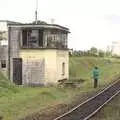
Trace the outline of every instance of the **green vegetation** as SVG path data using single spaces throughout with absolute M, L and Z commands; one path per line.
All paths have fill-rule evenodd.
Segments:
M 73 50 L 72 55 L 70 52 L 70 56 L 80 56 L 78 57 L 86 56 L 90 56 L 103 57 L 114 57 L 112 58 L 120 57 L 117 55 L 113 55 L 110 49 L 109 49 L 106 51 L 100 49 L 94 48 L 96 47 L 92 47 L 88 50 Z
M 116 72 L 119 72 L 119 67 L 118 67 L 120 63 L 119 59 L 107 59 L 96 57 L 71 57 L 70 60 L 70 77 L 73 78 L 73 77 L 78 78 L 90 79 L 91 77 L 91 73 L 94 66 L 97 65 L 99 68 L 101 72 L 101 80 L 105 80 L 114 76 L 115 74 L 116 76 Z M 110 74 L 113 73 L 112 75 Z
M 4 116 L 4 120 L 15 120 L 22 117 L 27 115 L 29 113 L 36 112 L 41 110 L 48 106 L 55 105 L 61 102 L 61 101 L 64 102 L 68 99 L 70 99 L 74 96 L 74 92 L 78 92 L 77 89 L 71 90 L 69 92 L 69 89 L 64 89 L 49 87 L 51 88 L 19 88 L 19 92 L 11 94 L 8 94 L 8 96 L 5 96 L 1 97 L 0 102 L 0 115 Z
M 25 116 L 29 114 L 37 111 L 41 111 L 47 107 L 62 103 L 67 104 L 71 103 L 74 96 L 79 95 L 83 96 L 102 88 L 105 85 L 109 83 L 119 75 L 120 67 L 120 63 L 119 59 L 108 59 L 93 57 L 71 57 L 70 60 L 70 77 L 71 79 L 76 78 L 81 78 L 87 80 L 83 83 L 82 83 L 80 88 L 70 88 L 72 89 L 67 88 L 51 87 L 41 88 L 19 87 L 9 82 L 5 78 L 1 73 L 0 76 L 0 116 L 2 116 L 5 118 L 2 120 L 15 120 Z M 99 81 L 99 87 L 96 89 L 93 88 L 93 86 L 91 74 L 92 69 L 94 65 L 98 65 L 100 69 L 101 73 L 101 77 Z
M 39 20 L 37 20 L 37 24 L 47 24 L 47 22 Z M 33 21 L 32 24 L 36 24 L 36 21 Z
M 17 87 L 18 86 L 16 86 L 8 81 L 4 75 L 0 72 L 0 97 L 4 96 L 8 96 L 10 94 L 14 93 L 19 92 L 19 91 Z

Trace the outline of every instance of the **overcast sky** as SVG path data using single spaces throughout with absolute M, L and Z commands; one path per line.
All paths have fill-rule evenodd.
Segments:
M 52 18 L 56 19 L 55 20 L 55 24 L 59 24 L 65 26 L 69 28 L 71 32 L 71 34 L 69 34 L 69 47 L 71 48 L 78 49 L 82 50 L 91 48 L 93 46 L 102 49 L 106 49 L 107 45 L 111 45 L 112 41 L 120 41 L 120 0 L 38 0 L 38 19 L 46 21 L 46 22 L 50 23 Z M 36 1 L 34 0 L 0 0 L 0 19 L 3 20 L 11 20 L 21 22 L 29 22 L 34 21 L 35 17 L 35 13 Z

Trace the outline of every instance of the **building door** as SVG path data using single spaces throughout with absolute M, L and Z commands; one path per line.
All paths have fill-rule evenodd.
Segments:
M 22 59 L 20 58 L 13 58 L 13 82 L 18 85 L 22 85 Z
M 42 47 L 43 47 L 43 31 L 41 30 L 39 30 L 39 46 Z

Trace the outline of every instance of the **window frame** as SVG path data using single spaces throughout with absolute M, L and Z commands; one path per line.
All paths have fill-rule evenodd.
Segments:
M 44 46 L 44 45 L 43 40 L 44 42 L 43 38 L 44 40 L 44 31 L 43 30 L 30 28 L 31 29 L 25 28 L 27 29 L 22 29 L 22 35 L 21 44 L 22 42 L 21 47 L 24 48 L 31 48 L 29 49 L 40 48 Z M 43 35 L 42 40 L 42 42 L 40 39 L 40 31 L 42 31 L 42 37 Z M 31 33 L 32 35 L 32 31 L 38 31 L 34 34 L 37 34 L 37 36 L 36 35 L 32 36 Z M 38 40 L 30 40 L 31 37 L 37 37 L 37 39 Z M 43 45 L 40 45 L 41 41 L 43 44 Z M 25 31 L 25 35 L 24 33 Z M 34 42 L 35 41 L 37 42 Z M 32 45 L 29 45 L 30 44 Z
M 6 68 L 6 60 L 1 60 L 1 68 Z

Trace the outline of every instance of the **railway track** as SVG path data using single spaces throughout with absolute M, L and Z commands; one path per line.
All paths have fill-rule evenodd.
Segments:
M 66 113 L 65 113 L 58 117 L 53 120 L 87 120 L 89 119 L 96 113 L 107 103 L 119 93 L 120 93 L 120 80 L 119 80 L 117 81 L 111 85 L 110 85 L 106 88 L 96 95 L 90 98 L 84 102 L 75 107 Z

